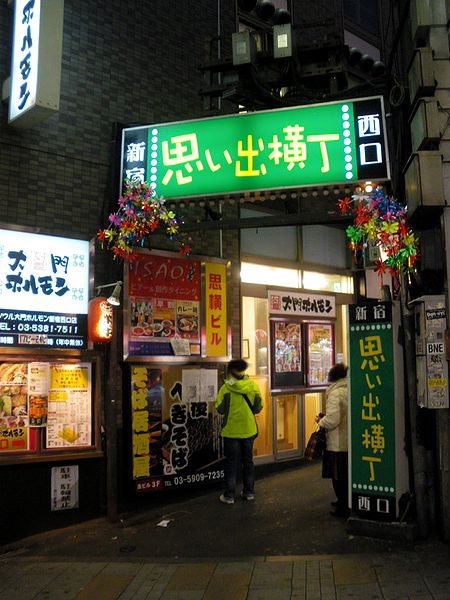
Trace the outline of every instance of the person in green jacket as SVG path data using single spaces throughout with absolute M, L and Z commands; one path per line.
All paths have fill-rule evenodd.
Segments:
M 251 380 L 245 372 L 249 366 L 244 359 L 234 359 L 228 363 L 228 375 L 218 392 L 215 404 L 216 411 L 223 416 L 221 435 L 223 439 L 225 458 L 225 490 L 220 496 L 220 501 L 227 504 L 234 504 L 238 466 L 242 464 L 243 489 L 240 496 L 247 501 L 254 500 L 254 477 L 253 444 L 258 432 L 255 415 L 261 411 L 263 407 L 262 396 L 259 387 Z

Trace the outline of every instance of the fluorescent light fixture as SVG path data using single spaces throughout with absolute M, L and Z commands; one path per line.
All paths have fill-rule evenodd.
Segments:
M 242 282 L 259 284 L 264 285 L 271 285 L 298 288 L 299 286 L 299 273 L 297 269 L 291 269 L 244 262 L 241 265 L 241 270 L 240 274 Z

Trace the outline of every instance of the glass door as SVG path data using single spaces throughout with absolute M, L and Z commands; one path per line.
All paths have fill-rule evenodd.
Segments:
M 318 391 L 316 392 L 305 393 L 304 398 L 304 412 L 303 443 L 303 449 L 304 449 L 311 435 L 316 429 L 315 417 L 321 412 L 324 412 L 322 405 L 323 401 L 323 393 Z
M 275 450 L 276 458 L 285 458 L 290 455 L 294 456 L 300 454 L 300 423 L 299 418 L 300 412 L 299 408 L 300 396 L 295 394 L 285 394 L 273 396 L 274 410 Z
M 254 444 L 254 456 L 256 462 L 266 462 L 273 459 L 273 419 L 268 370 L 268 337 L 267 300 L 262 298 L 243 297 L 242 304 L 243 311 L 241 349 L 241 356 L 249 363 L 248 375 L 259 387 L 262 393 L 263 409 L 256 417 L 258 428 L 258 435 Z

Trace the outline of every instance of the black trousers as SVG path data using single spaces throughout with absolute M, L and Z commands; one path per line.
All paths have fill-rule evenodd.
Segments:
M 336 495 L 339 510 L 341 509 L 346 511 L 348 507 L 348 452 L 336 452 L 326 450 L 323 457 L 322 473 L 322 477 L 332 479 L 333 488 Z
M 348 478 L 344 478 L 342 479 L 332 479 L 332 483 L 334 491 L 335 492 L 338 504 L 338 508 L 343 510 L 347 510 L 348 506 Z

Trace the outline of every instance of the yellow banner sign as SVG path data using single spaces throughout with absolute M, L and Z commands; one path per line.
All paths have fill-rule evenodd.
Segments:
M 227 301 L 226 278 L 226 265 L 215 263 L 205 263 L 205 292 L 206 314 L 205 333 L 206 331 L 206 357 L 221 357 L 227 355 Z

